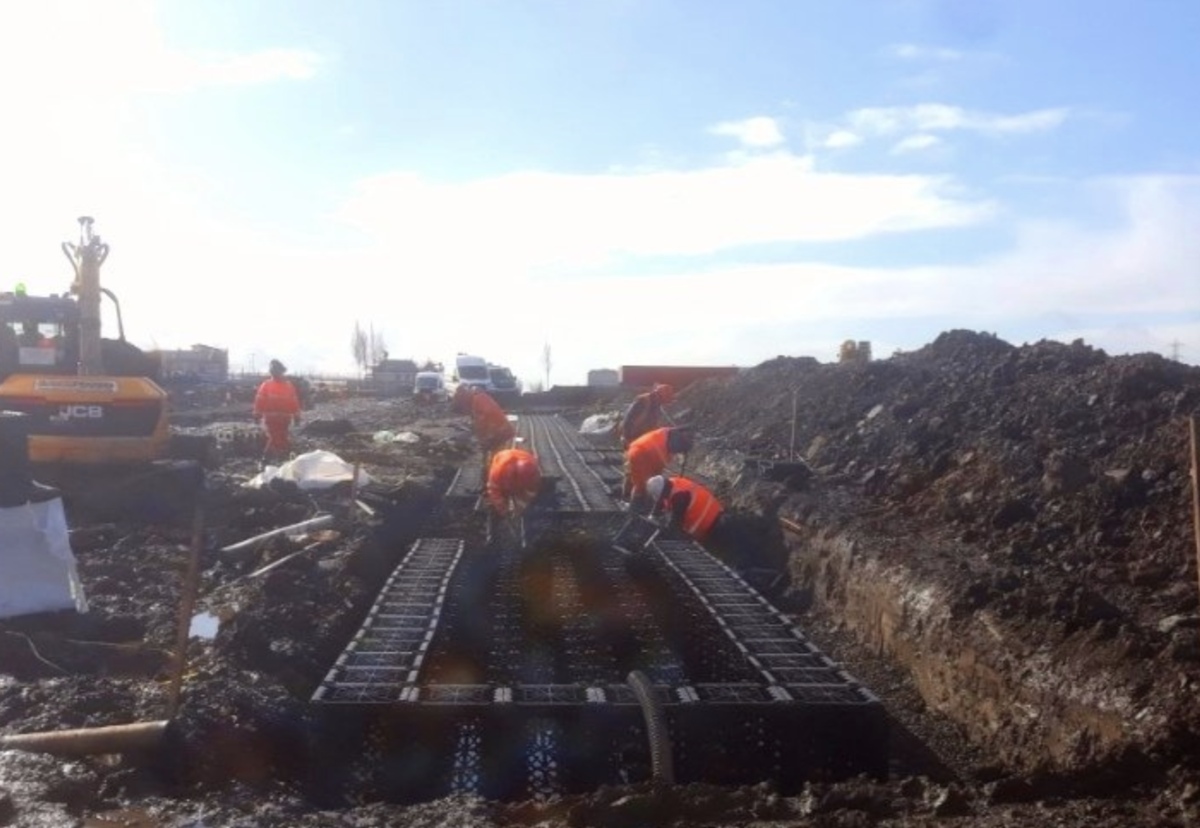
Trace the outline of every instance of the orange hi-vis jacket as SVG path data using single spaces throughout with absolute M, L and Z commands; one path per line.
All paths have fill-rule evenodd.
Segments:
M 671 491 L 668 497 L 668 501 L 690 494 L 690 501 L 683 516 L 681 527 L 688 535 L 698 540 L 703 540 L 722 511 L 722 507 L 716 497 L 705 487 L 684 477 L 674 477 L 670 479 Z
M 282 415 L 290 418 L 302 412 L 298 395 L 294 385 L 286 379 L 271 377 L 263 382 L 257 390 L 252 413 L 270 418 L 274 415 Z
M 507 449 L 498 452 L 494 455 L 489 469 L 486 488 L 486 495 L 489 503 L 494 511 L 501 516 L 507 516 L 510 512 L 510 498 L 524 509 L 537 497 L 541 486 L 540 468 L 534 455 L 521 449 Z M 532 465 L 533 473 L 522 477 L 518 472 L 518 466 L 522 461 Z
M 502 408 L 486 392 L 478 391 L 471 396 L 471 413 L 474 434 L 485 451 L 492 451 L 511 441 L 516 435 L 515 429 Z
M 645 493 L 645 486 L 649 478 L 662 473 L 671 457 L 668 448 L 668 436 L 671 428 L 664 427 L 652 430 L 630 443 L 626 453 L 626 470 L 631 483 L 633 496 L 639 496 Z

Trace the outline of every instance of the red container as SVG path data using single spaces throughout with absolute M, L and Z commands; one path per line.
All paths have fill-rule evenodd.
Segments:
M 735 366 L 678 366 L 656 365 L 634 365 L 620 367 L 620 386 L 626 388 L 635 389 L 652 386 L 657 383 L 671 384 L 677 391 L 698 380 L 712 378 L 731 377 L 740 370 Z

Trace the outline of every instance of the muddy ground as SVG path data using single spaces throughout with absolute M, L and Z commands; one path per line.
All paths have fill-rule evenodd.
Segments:
M 382 577 L 437 508 L 439 494 L 472 447 L 465 424 L 445 410 L 400 401 L 326 400 L 308 412 L 297 449 L 327 448 L 373 475 L 356 508 L 344 488 L 316 495 L 241 486 L 258 468 L 246 401 L 196 393 L 178 401 L 177 427 L 218 435 L 226 452 L 206 491 L 199 609 L 222 619 L 214 639 L 192 638 L 182 704 L 160 754 L 71 760 L 13 752 L 0 753 L 0 825 L 342 826 L 445 825 L 1183 826 L 1200 818 L 1199 614 L 1188 479 L 1187 415 L 1200 413 L 1200 371 L 1150 355 L 1114 358 L 1080 343 L 1013 346 L 986 334 L 954 330 L 922 349 L 866 364 L 833 365 L 782 356 L 729 380 L 693 385 L 672 407 L 702 438 L 693 467 L 758 528 L 767 566 L 783 562 L 791 582 L 776 601 L 882 699 L 895 721 L 891 779 L 812 784 L 798 797 L 779 797 L 767 786 L 746 789 L 623 787 L 543 802 L 512 803 L 448 800 L 407 807 L 366 802 L 324 812 L 306 798 L 302 718 L 306 700 L 362 617 Z M 120 499 L 81 495 L 68 499 L 68 517 L 91 612 L 0 621 L 0 728 L 5 734 L 163 719 L 180 595 L 192 525 L 191 509 L 113 509 Z M 219 554 L 222 546 L 319 513 L 331 513 L 334 523 L 302 538 L 277 538 L 247 553 Z M 252 573 L 295 552 L 301 553 L 265 574 Z M 390 441 L 409 431 L 416 442 Z

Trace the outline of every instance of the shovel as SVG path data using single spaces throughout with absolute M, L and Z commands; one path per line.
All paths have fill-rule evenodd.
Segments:
M 627 554 L 631 555 L 643 549 L 656 539 L 661 530 L 654 522 L 642 516 L 632 514 L 613 537 L 612 545 L 617 549 Z

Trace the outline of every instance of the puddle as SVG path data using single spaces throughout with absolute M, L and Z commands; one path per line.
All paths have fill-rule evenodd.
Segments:
M 189 636 L 209 640 L 214 639 L 220 627 L 220 618 L 208 612 L 203 612 L 196 615 L 192 618 L 189 630 Z

